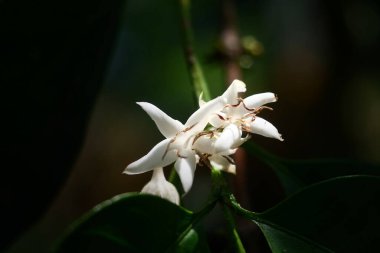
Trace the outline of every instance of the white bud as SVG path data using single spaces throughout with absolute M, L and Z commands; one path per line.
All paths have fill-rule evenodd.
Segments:
M 166 180 L 162 167 L 158 167 L 153 170 L 153 173 L 152 178 L 143 188 L 141 192 L 141 193 L 145 193 L 161 197 L 162 198 L 166 199 L 175 204 L 179 205 L 179 194 L 175 186 Z

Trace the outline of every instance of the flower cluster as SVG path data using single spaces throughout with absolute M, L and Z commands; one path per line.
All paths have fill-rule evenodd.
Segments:
M 225 92 L 220 96 L 206 102 L 199 98 L 199 109 L 194 112 L 184 124 L 172 118 L 155 106 L 146 102 L 137 102 L 152 119 L 165 138 L 151 149 L 148 154 L 127 166 L 124 173 L 129 174 L 138 174 L 153 170 L 152 180 L 143 188 L 142 192 L 160 196 L 174 203 L 179 204 L 179 195 L 175 187 L 165 179 L 162 168 L 174 163 L 174 167 L 179 176 L 185 193 L 189 191 L 193 183 L 195 169 L 198 164 L 235 174 L 236 168 L 231 156 L 235 153 L 238 147 L 246 141 L 252 133 L 283 140 L 274 125 L 256 115 L 262 110 L 269 109 L 265 104 L 277 101 L 276 95 L 269 92 L 249 96 L 243 99 L 238 95 L 246 91 L 246 85 L 241 81 L 235 79 Z

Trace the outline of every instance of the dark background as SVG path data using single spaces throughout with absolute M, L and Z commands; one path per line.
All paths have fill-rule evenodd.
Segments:
M 190 84 L 182 51 L 177 1 L 51 1 L 4 1 L 0 2 L 0 81 L 4 116 L 2 121 L 1 142 L 4 147 L 0 180 L 2 235 L 0 239 L 0 251 L 13 244 L 12 252 L 43 252 L 71 221 L 99 202 L 119 193 L 140 190 L 150 175 L 127 176 L 120 174 L 125 166 L 147 152 L 161 137 L 147 115 L 136 105 L 135 101 L 145 101 L 153 103 L 173 117 L 183 122 L 195 108 Z M 263 45 L 264 51 L 259 55 L 244 54 L 241 59 L 244 78 L 248 88 L 247 95 L 270 90 L 278 94 L 280 100 L 273 106 L 275 110 L 261 115 L 276 126 L 286 139 L 283 143 L 257 136 L 252 139 L 272 152 L 284 157 L 295 158 L 337 157 L 380 162 L 380 63 L 380 7 L 378 1 L 301 1 L 242 1 L 236 1 L 239 31 L 242 38 L 253 37 Z M 222 24 L 220 1 L 193 1 L 193 20 L 197 49 L 213 96 L 220 95 L 226 84 L 225 70 L 218 59 L 214 57 Z M 252 198 L 248 204 L 255 210 L 265 210 L 284 196 L 271 171 L 252 161 L 248 188 Z M 208 172 L 198 170 L 192 193 L 186 198 L 188 207 L 197 206 L 199 200 L 193 197 L 208 188 Z

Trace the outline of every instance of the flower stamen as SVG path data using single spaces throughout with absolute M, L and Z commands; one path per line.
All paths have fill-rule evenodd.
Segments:
M 209 160 L 209 157 L 212 155 L 205 153 L 201 153 L 197 151 L 196 152 L 199 157 L 199 165 L 208 167 L 208 168 L 212 169 L 212 166 Z

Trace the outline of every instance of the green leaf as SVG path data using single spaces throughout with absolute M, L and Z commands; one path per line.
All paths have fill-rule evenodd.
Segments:
M 55 251 L 61 253 L 68 252 L 72 253 L 79 252 L 89 252 L 93 253 L 100 252 L 193 252 L 208 252 L 207 245 L 204 241 L 204 237 L 199 234 L 197 230 L 197 226 L 199 222 L 212 208 L 215 203 L 212 203 L 199 213 L 193 213 L 158 197 L 133 193 L 134 194 L 123 194 L 115 197 L 98 205 L 89 213 L 82 218 L 72 227 L 61 241 Z
M 322 246 L 299 234 L 295 233 L 287 228 L 282 227 L 277 224 L 273 223 L 272 224 L 270 220 L 262 219 L 259 213 L 252 212 L 245 209 L 240 206 L 236 201 L 233 195 L 231 194 L 226 202 L 230 204 L 235 210 L 239 214 L 255 222 L 259 227 L 262 231 L 273 253 L 282 253 L 286 252 L 297 253 L 311 252 L 318 253 L 327 253 L 332 251 Z
M 354 252 L 380 252 L 380 235 L 379 231 L 380 223 L 380 177 L 364 176 L 347 176 L 328 180 L 312 185 L 297 193 L 273 208 L 261 214 L 250 212 L 240 207 L 231 195 L 227 200 L 235 209 L 239 213 L 257 223 L 262 230 L 273 252 L 343 252 L 347 253 Z
M 280 158 L 268 152 L 252 142 L 248 142 L 245 146 L 248 152 L 254 155 L 274 170 L 277 175 L 287 194 L 290 195 L 307 186 L 325 180 L 337 177 L 352 175 L 367 175 L 380 176 L 380 166 L 368 163 L 356 161 L 339 159 L 302 160 L 295 160 Z
M 380 233 L 377 231 L 380 226 L 380 177 L 358 176 L 348 176 L 329 180 L 312 186 L 296 194 L 272 209 L 262 214 L 258 215 L 259 219 L 265 220 L 310 239 L 336 252 L 380 252 Z
M 272 252 L 277 253 L 277 252 L 282 253 L 286 252 L 293 253 L 302 253 L 309 252 L 320 253 L 333 252 L 309 240 L 298 235 L 292 233 L 284 229 L 277 227 L 279 226 L 268 225 L 261 223 L 256 222 L 262 231 L 267 240 Z
M 203 233 L 201 229 L 197 228 L 198 229 L 191 229 L 178 244 L 175 248 L 174 252 L 183 253 L 206 253 L 210 252 L 206 239 L 206 235 L 204 234 Z

